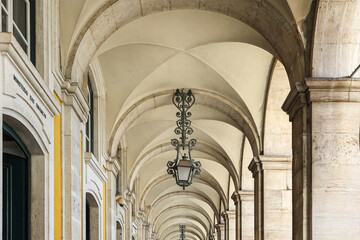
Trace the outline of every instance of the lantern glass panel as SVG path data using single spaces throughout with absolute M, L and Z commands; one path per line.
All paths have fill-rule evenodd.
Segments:
M 186 183 L 189 179 L 191 167 L 185 166 L 183 167 L 178 167 L 178 171 L 179 181 L 184 182 L 182 181 L 186 181 Z

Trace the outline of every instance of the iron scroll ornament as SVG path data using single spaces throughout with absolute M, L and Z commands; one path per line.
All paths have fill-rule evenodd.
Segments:
M 187 135 L 190 135 L 194 132 L 191 126 L 191 122 L 189 119 L 193 114 L 188 110 L 195 104 L 195 96 L 193 95 L 191 90 L 186 91 L 177 89 L 172 98 L 173 103 L 179 111 L 175 114 L 179 118 L 176 122 L 176 127 L 174 131 L 175 135 L 181 135 L 179 139 L 171 139 L 171 143 L 175 148 L 177 152 L 176 158 L 174 160 L 167 163 L 167 172 L 171 175 L 176 179 L 176 183 L 184 189 L 192 184 L 193 179 L 195 175 L 201 174 L 201 162 L 192 160 L 191 152 L 197 143 L 197 139 L 190 139 L 189 141 Z M 186 151 L 188 154 L 187 156 Z

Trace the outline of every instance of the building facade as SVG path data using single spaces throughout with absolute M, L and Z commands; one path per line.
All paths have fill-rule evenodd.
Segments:
M 0 105 L 3 128 L 0 143 L 1 219 L 0 230 L 3 239 L 46 239 L 161 240 L 180 239 L 179 225 L 186 225 L 186 239 L 217 240 L 283 239 L 306 240 L 357 239 L 360 233 L 360 2 L 355 0 L 338 1 L 328 0 L 139 0 L 2 0 L 0 24 Z M 170 140 L 176 137 L 177 110 L 171 100 L 176 89 L 191 89 L 196 99 L 191 111 L 192 136 L 198 140 L 192 156 L 201 163 L 202 174 L 196 176 L 191 186 L 183 190 L 167 172 L 167 163 L 176 157 L 176 152 Z

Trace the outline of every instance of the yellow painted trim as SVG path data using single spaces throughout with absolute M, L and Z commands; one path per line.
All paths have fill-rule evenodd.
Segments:
M 104 182 L 103 185 L 103 239 L 106 240 L 106 182 Z M 103 168 L 106 173 L 106 169 L 104 166 Z
M 54 240 L 62 240 L 62 155 L 61 130 L 62 132 L 61 125 L 62 116 L 60 112 L 60 114 L 54 117 Z M 54 95 L 61 107 L 61 103 L 62 104 L 59 98 L 54 91 Z
M 104 188 L 103 191 L 104 191 L 103 194 L 104 194 L 103 199 L 104 203 L 103 201 L 103 211 L 104 215 L 103 224 L 104 224 L 103 226 L 104 236 L 104 240 L 106 240 L 106 182 L 104 182 L 103 187 Z
M 81 240 L 83 240 L 83 207 L 83 132 L 80 132 L 80 156 L 81 174 L 80 180 L 81 182 Z

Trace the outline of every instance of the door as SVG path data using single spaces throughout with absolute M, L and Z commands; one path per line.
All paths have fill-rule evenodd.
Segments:
M 17 148 L 12 147 L 8 152 L 7 146 L 14 146 L 15 140 L 7 133 L 3 131 L 4 140 L 3 165 L 3 240 L 24 240 L 28 239 L 29 233 L 29 208 L 28 201 L 29 185 L 28 176 L 29 178 L 28 165 L 29 162 L 22 152 L 16 152 L 22 150 L 18 145 Z

